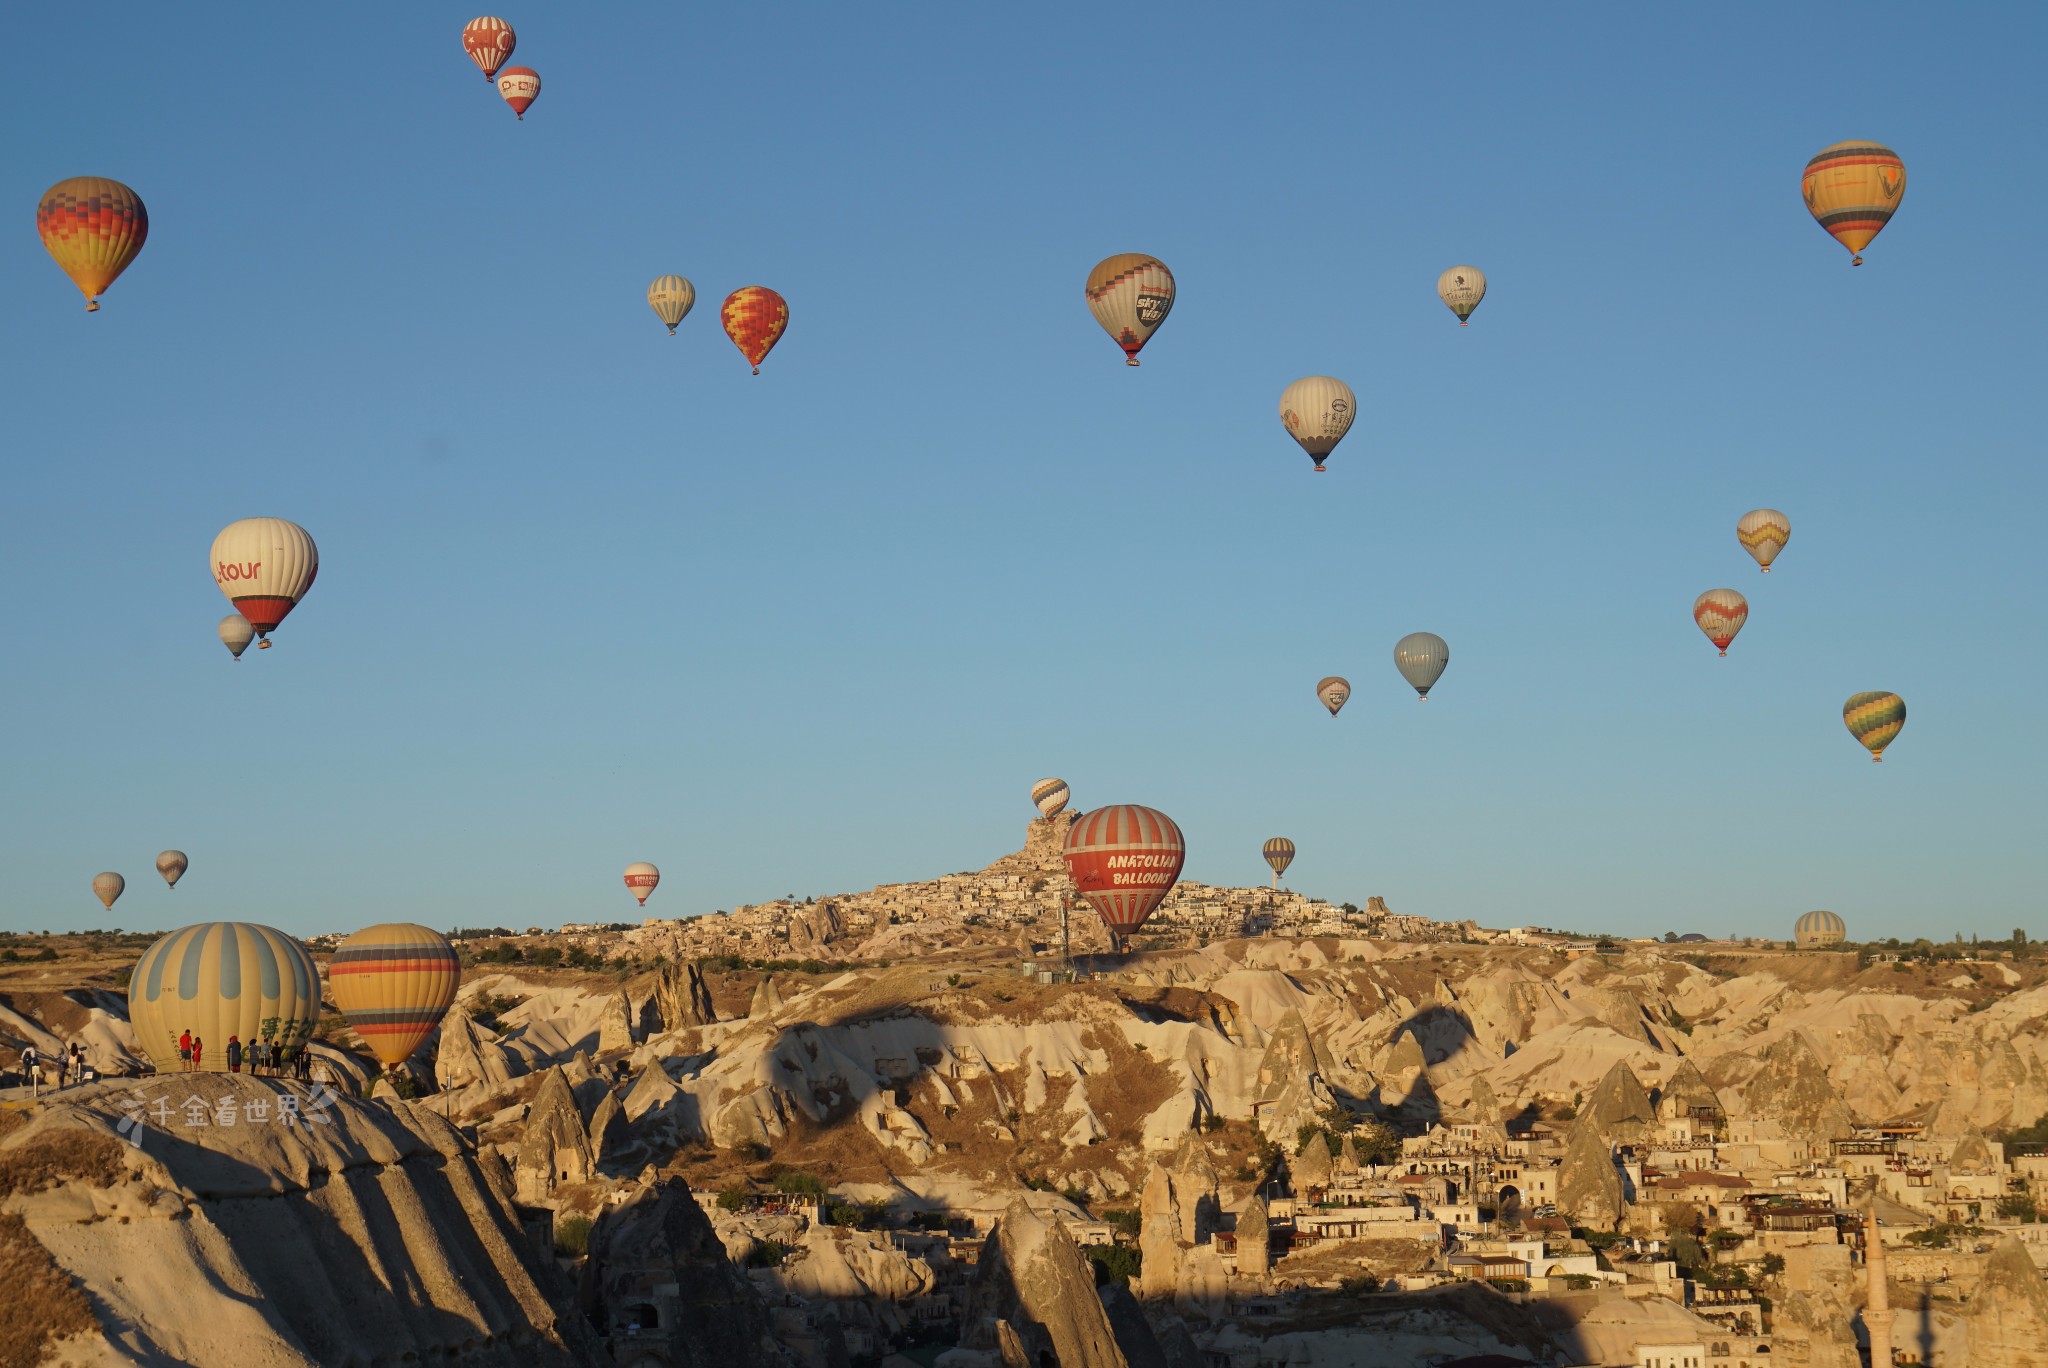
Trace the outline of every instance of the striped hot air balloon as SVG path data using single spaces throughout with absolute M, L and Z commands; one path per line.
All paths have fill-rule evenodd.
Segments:
M 1727 648 L 1746 622 L 1748 611 L 1747 599 L 1737 591 L 1723 588 L 1710 590 L 1698 596 L 1693 607 L 1693 617 L 1700 629 L 1719 649 L 1720 655 L 1726 656 Z
M 148 213 L 138 194 L 123 183 L 103 177 L 74 177 L 59 182 L 47 191 L 36 209 L 37 231 L 48 253 L 87 298 L 86 311 L 98 311 L 99 298 L 136 258 L 146 241 L 149 229 Z
M 1858 693 L 1848 698 L 1843 708 L 1843 719 L 1852 736 L 1870 752 L 1874 762 L 1881 762 L 1883 752 L 1900 732 L 1906 719 L 1906 706 L 1902 698 L 1894 693 L 1880 691 Z
M 1434 633 L 1417 632 L 1409 634 L 1398 641 L 1394 649 L 1394 660 L 1400 674 L 1418 693 L 1420 700 L 1426 701 L 1430 690 L 1440 678 L 1447 666 L 1449 657 L 1448 646 L 1444 639 Z
M 625 885 L 636 898 L 640 906 L 644 907 L 647 899 L 659 884 L 661 876 L 657 867 L 651 863 L 640 861 L 629 864 L 625 869 L 623 877 Z
M 752 373 L 758 375 L 763 361 L 785 332 L 789 319 L 789 308 L 784 298 L 771 288 L 750 285 L 735 291 L 727 297 L 721 308 L 721 320 L 725 331 L 752 366 Z
M 1267 840 L 1262 849 L 1263 858 L 1273 872 L 1273 886 L 1277 888 L 1284 873 L 1295 857 L 1297 847 L 1289 838 L 1275 837 Z
M 1171 312 L 1176 296 L 1176 283 L 1170 270 L 1159 259 L 1142 253 L 1122 253 L 1105 258 L 1090 271 L 1085 284 L 1086 301 L 1097 322 L 1125 352 L 1127 365 L 1139 366 L 1138 354 Z
M 125 878 L 117 872 L 105 871 L 94 876 L 91 883 L 93 893 L 102 903 L 108 911 L 125 890 Z
M 471 19 L 464 27 L 462 37 L 465 52 L 481 70 L 485 79 L 490 82 L 516 46 L 516 35 L 512 27 L 502 19 L 490 15 Z
M 1347 678 L 1332 676 L 1321 679 L 1316 686 L 1316 694 L 1331 716 L 1336 716 L 1345 704 L 1352 692 Z
M 1763 573 L 1769 573 L 1772 563 L 1789 540 L 1789 521 L 1783 513 L 1773 509 L 1756 509 L 1744 514 L 1738 522 L 1737 533 L 1741 545 L 1760 565 Z
M 1802 195 L 1812 217 L 1852 255 L 1852 265 L 1862 265 L 1861 251 L 1882 231 L 1902 201 L 1907 174 L 1899 155 L 1883 145 L 1867 141 L 1853 140 L 1830 145 L 1809 160 L 1802 175 Z
M 1280 417 L 1288 432 L 1311 458 L 1318 473 L 1325 470 L 1324 461 L 1347 433 L 1355 417 L 1356 401 L 1354 393 L 1345 382 L 1330 376 L 1312 376 L 1297 380 L 1286 388 L 1280 399 Z
M 318 573 L 318 551 L 310 535 L 298 524 L 279 518 L 246 518 L 231 524 L 216 535 L 210 555 L 215 582 L 261 640 L 258 649 L 269 649 L 268 637 L 310 589 Z
M 1441 300 L 1458 317 L 1461 327 L 1466 326 L 1470 317 L 1484 297 L 1487 283 L 1484 273 L 1474 266 L 1458 265 L 1443 271 L 1437 283 L 1437 291 Z
M 171 888 L 175 888 L 178 881 L 189 868 L 189 860 L 184 852 L 172 849 L 163 851 L 156 857 L 155 868 Z
M 387 1068 L 400 1066 L 433 1033 L 454 1000 L 460 977 L 460 962 L 452 945 L 437 932 L 414 923 L 394 923 L 371 926 L 355 933 L 339 944 L 328 965 L 328 980 L 335 1001 L 351 1027 Z
M 1163 813 L 1147 807 L 1125 804 L 1097 808 L 1074 820 L 1066 836 L 1063 855 L 1078 892 L 1100 916 L 1120 952 L 1127 937 L 1139 929 L 1178 880 L 1185 858 L 1184 838 L 1176 824 Z
M 693 308 L 695 297 L 694 285 L 685 278 L 674 274 L 658 277 L 649 287 L 647 298 L 652 309 L 667 326 L 670 335 L 674 335 L 680 322 Z
M 1050 819 L 1066 808 L 1070 800 L 1070 790 L 1066 781 L 1056 778 L 1045 778 L 1033 784 L 1030 792 L 1031 800 L 1045 819 Z
M 268 926 L 242 922 L 208 922 L 185 927 L 157 939 L 136 963 L 128 985 L 129 1015 L 137 1039 L 164 1074 L 179 1069 L 177 1038 L 187 1031 L 205 1042 L 200 1066 L 207 1072 L 225 1072 L 228 1040 L 236 1036 L 246 1046 L 267 1038 L 282 1044 L 298 1044 L 309 1038 L 319 1017 L 321 986 L 315 962 L 300 942 Z
M 513 110 L 517 119 L 523 122 L 523 115 L 541 92 L 541 81 L 536 71 L 527 66 L 506 67 L 498 76 L 496 83 L 499 94 Z

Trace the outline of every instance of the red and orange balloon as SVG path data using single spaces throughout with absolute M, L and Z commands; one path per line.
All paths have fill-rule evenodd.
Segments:
M 759 286 L 748 286 L 735 291 L 725 299 L 721 309 L 722 324 L 728 336 L 752 365 L 754 374 L 758 375 L 761 363 L 783 335 L 789 319 L 787 302 L 775 290 Z

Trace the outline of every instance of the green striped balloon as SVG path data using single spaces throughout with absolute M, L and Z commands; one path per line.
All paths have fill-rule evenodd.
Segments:
M 1871 752 L 1874 762 L 1882 762 L 1882 753 L 1902 729 L 1906 716 L 1906 705 L 1898 694 L 1882 691 L 1857 693 L 1849 698 L 1843 708 L 1843 718 L 1846 726 L 1859 743 Z

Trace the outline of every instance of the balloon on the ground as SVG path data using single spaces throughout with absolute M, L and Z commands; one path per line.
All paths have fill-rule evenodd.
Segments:
M 499 94 L 512 109 L 519 120 L 523 122 L 523 115 L 540 93 L 541 81 L 536 71 L 528 67 L 517 66 L 505 68 L 498 76 L 496 83 Z
M 107 871 L 95 875 L 91 883 L 92 891 L 108 911 L 121 895 L 125 888 L 125 878 L 117 872 Z
M 128 984 L 129 1014 L 135 1037 L 163 1074 L 179 1070 L 178 1037 L 188 1031 L 203 1041 L 202 1068 L 208 1072 L 226 1072 L 226 1048 L 232 1035 L 247 1047 L 267 1038 L 278 1044 L 299 1044 L 309 1039 L 319 1018 L 321 987 L 316 963 L 302 944 L 276 929 L 256 923 L 219 921 L 183 927 L 152 942 L 135 965 Z
M 431 929 L 412 923 L 388 923 L 362 929 L 341 942 L 328 964 L 328 978 L 334 1001 L 358 1036 L 388 1069 L 403 1063 L 433 1033 L 454 1000 L 462 969 L 456 952 L 446 938 Z
M 1818 224 L 1851 253 L 1853 266 L 1862 264 L 1861 253 L 1884 228 L 1900 205 L 1906 184 L 1906 172 L 1899 154 L 1876 142 L 1853 140 L 1830 145 L 1809 160 L 1802 176 L 1802 194 L 1809 211 Z
M 1316 695 L 1332 716 L 1336 716 L 1345 704 L 1352 692 L 1347 678 L 1332 676 L 1321 679 L 1316 686 Z
M 255 636 L 255 631 L 247 619 L 238 612 L 224 617 L 218 627 L 219 639 L 235 659 L 239 659 Z
M 680 322 L 694 306 L 695 294 L 693 283 L 680 276 L 671 274 L 659 277 L 650 285 L 647 296 L 649 304 L 660 319 L 667 325 L 669 334 L 674 335 Z
M 1324 461 L 1349 430 L 1356 413 L 1355 394 L 1345 382 L 1330 376 L 1312 376 L 1299 379 L 1283 390 L 1279 410 L 1281 419 L 1288 432 L 1311 458 L 1317 471 L 1325 470 Z
M 1727 655 L 1727 648 L 1745 624 L 1749 612 L 1746 598 L 1735 590 L 1722 588 L 1707 591 L 1698 596 L 1693 607 L 1693 617 L 1700 629 L 1717 648 L 1722 656 Z
M 1430 688 L 1434 686 L 1447 666 L 1449 655 L 1447 643 L 1437 634 L 1426 632 L 1415 632 L 1401 638 L 1394 647 L 1394 660 L 1400 674 L 1417 691 L 1420 698 L 1426 701 Z
M 636 898 L 640 906 L 644 907 L 647 898 L 657 887 L 661 877 L 658 868 L 653 864 L 643 861 L 629 864 L 625 869 L 623 877 L 625 885 Z
M 464 27 L 462 36 L 465 52 L 481 70 L 486 80 L 492 80 L 516 46 L 516 35 L 512 27 L 502 19 L 492 16 L 483 16 L 471 20 Z
M 1276 884 L 1293 860 L 1296 853 L 1296 846 L 1290 839 L 1283 837 L 1273 837 L 1266 841 L 1262 849 L 1262 854 L 1265 861 L 1274 872 Z
M 184 852 L 172 849 L 163 851 L 155 858 L 155 869 L 173 889 L 189 867 L 189 860 Z
M 789 318 L 789 308 L 784 298 L 771 288 L 750 285 L 735 291 L 724 301 L 721 310 L 721 321 L 726 333 L 752 366 L 752 373 L 758 375 L 763 361 L 785 332 Z
M 215 582 L 261 640 L 259 649 L 269 649 L 268 636 L 293 609 L 318 577 L 318 551 L 310 535 L 299 525 L 280 518 L 246 518 L 231 524 L 216 535 L 210 555 Z M 224 622 L 222 635 L 225 642 L 228 634 Z
M 1790 526 L 1786 515 L 1774 509 L 1755 509 L 1742 516 L 1737 526 L 1738 538 L 1742 546 L 1760 565 L 1764 573 L 1769 573 L 1772 564 L 1789 540 Z
M 1461 326 L 1466 326 L 1470 316 L 1482 301 L 1486 291 L 1486 279 L 1484 273 L 1474 266 L 1458 265 L 1443 271 L 1437 283 L 1437 291 L 1441 300 L 1458 318 Z
M 1871 753 L 1874 762 L 1881 762 L 1883 752 L 1899 733 L 1906 719 L 1906 705 L 1900 696 L 1892 692 L 1877 691 L 1854 694 L 1843 706 L 1843 720 L 1853 737 Z
M 1103 920 L 1118 948 L 1153 913 L 1179 877 L 1186 853 L 1182 833 L 1166 814 L 1147 807 L 1125 804 L 1097 808 L 1074 820 L 1065 839 L 1063 856 L 1078 891 Z
M 1063 780 L 1056 778 L 1045 778 L 1034 783 L 1030 792 L 1032 801 L 1044 818 L 1051 819 L 1067 806 L 1071 796 L 1068 784 Z
M 1171 271 L 1155 257 L 1140 253 L 1122 253 L 1105 258 L 1088 274 L 1084 294 L 1094 318 L 1125 353 L 1128 366 L 1139 366 L 1138 355 L 1172 310 L 1177 288 Z
M 98 299 L 134 260 L 148 238 L 149 224 L 146 208 L 134 190 L 118 181 L 101 177 L 73 177 L 54 184 L 44 195 L 36 211 L 37 230 L 46 250 L 87 299 L 86 311 L 98 311 Z

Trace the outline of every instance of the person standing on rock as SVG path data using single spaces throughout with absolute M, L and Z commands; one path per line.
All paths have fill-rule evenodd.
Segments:
M 39 1095 L 40 1072 L 38 1055 L 34 1046 L 31 1044 L 24 1047 L 21 1053 L 21 1061 L 25 1084 L 31 1087 L 32 1094 Z
M 231 1034 L 226 1049 L 226 1056 L 229 1073 L 240 1073 L 243 1060 L 243 1048 L 237 1035 Z
M 191 1072 L 193 1063 L 193 1039 L 190 1029 L 185 1029 L 178 1040 L 178 1051 L 181 1063 L 181 1071 Z
M 69 1056 L 65 1048 L 60 1043 L 55 1062 L 57 1085 L 57 1090 L 62 1091 L 67 1085 L 69 1069 Z
M 194 1034 L 192 1038 L 192 1056 L 191 1063 L 193 1071 L 200 1071 L 203 1067 L 203 1038 Z

